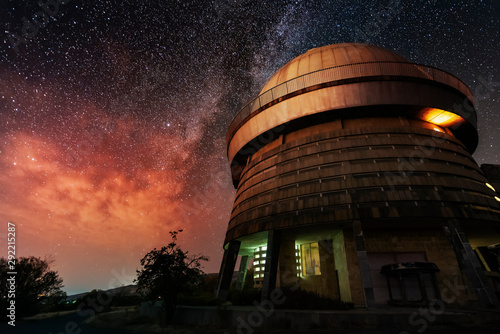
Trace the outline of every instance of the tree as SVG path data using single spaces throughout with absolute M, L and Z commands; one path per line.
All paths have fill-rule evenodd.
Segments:
M 203 271 L 200 269 L 201 265 L 201 261 L 208 261 L 208 258 L 202 255 L 195 255 L 189 256 L 187 251 L 183 252 L 177 244 L 177 236 L 182 230 L 168 232 L 171 236 L 172 240 L 168 245 L 163 247 L 159 250 L 155 249 L 146 254 L 140 262 L 143 268 L 137 271 L 138 276 L 136 280 L 138 291 L 146 295 L 151 298 L 157 299 L 159 297 L 163 300 L 166 320 L 170 321 L 175 310 L 178 294 L 195 290 L 202 280 Z
M 51 270 L 50 266 L 53 264 L 53 259 L 49 258 L 42 259 L 38 257 L 30 256 L 32 257 L 21 257 L 16 260 L 14 271 L 8 268 L 12 261 L 10 263 L 4 258 L 0 258 L 0 277 L 2 284 L 0 284 L 0 297 L 2 301 L 2 306 L 6 304 L 9 300 L 15 300 L 16 312 L 20 317 L 33 314 L 38 311 L 40 298 L 44 298 L 52 300 L 56 297 L 64 294 L 61 288 L 63 287 L 62 280 L 56 271 Z M 13 278 L 15 281 L 15 293 L 11 288 L 11 284 L 6 284 L 7 280 Z M 15 299 L 9 298 L 9 292 L 15 294 Z M 8 274 L 10 272 L 16 272 L 16 275 Z

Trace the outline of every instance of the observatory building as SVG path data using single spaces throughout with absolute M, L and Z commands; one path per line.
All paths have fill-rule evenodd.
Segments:
M 472 93 L 459 78 L 437 68 L 411 63 L 398 54 L 376 46 L 350 43 L 325 46 L 311 50 L 289 62 L 274 74 L 257 97 L 245 105 L 230 124 L 226 137 L 233 183 L 237 191 L 224 242 L 224 253 L 217 290 L 218 298 L 226 298 L 238 257 L 241 257 L 237 288 L 242 286 L 249 261 L 253 261 L 254 286 L 262 289 L 262 297 L 266 299 L 275 287 L 297 288 L 371 307 L 381 304 L 421 305 L 437 298 L 452 303 L 486 306 L 498 305 L 498 246 L 500 239 L 500 198 L 472 157 L 478 143 L 477 122 Z

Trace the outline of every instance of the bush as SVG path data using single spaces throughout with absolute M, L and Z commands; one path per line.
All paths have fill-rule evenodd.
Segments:
M 159 250 L 155 248 L 144 256 L 140 262 L 143 269 L 137 270 L 138 277 L 133 281 L 137 283 L 138 292 L 144 294 L 147 298 L 154 299 L 160 297 L 163 301 L 166 322 L 168 323 L 172 320 L 177 302 L 180 293 L 188 293 L 197 290 L 203 282 L 203 272 L 201 269 L 201 261 L 208 261 L 208 258 L 202 255 L 188 255 L 188 251 L 183 251 L 177 244 L 177 236 L 182 230 L 169 232 L 173 240 L 168 245 L 163 247 Z
M 41 308 L 40 307 L 40 312 L 44 313 L 51 312 L 56 312 L 67 311 L 76 310 L 78 304 L 74 303 L 70 303 L 65 301 L 65 297 L 61 297 L 59 298 L 46 298 L 44 299 L 39 303 Z
M 53 263 L 53 259 L 49 257 L 44 259 L 37 257 L 32 256 L 28 257 L 20 257 L 14 260 L 9 260 L 5 258 L 0 258 L 0 293 L 0 304 L 3 307 L 8 303 L 7 296 L 10 290 L 7 280 L 11 275 L 8 274 L 11 262 L 15 260 L 15 267 L 17 274 L 15 278 L 16 292 L 15 302 L 16 308 L 16 313 L 18 317 L 30 316 L 39 312 L 42 306 L 39 299 L 42 296 L 55 300 L 63 296 L 62 287 L 63 287 L 62 280 L 57 272 L 50 269 Z

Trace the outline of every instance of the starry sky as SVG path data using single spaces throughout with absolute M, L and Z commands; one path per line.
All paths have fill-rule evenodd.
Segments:
M 53 268 L 62 276 L 68 294 L 99 288 L 104 289 L 132 283 L 140 260 L 149 250 L 169 243 L 169 231 L 181 228 L 179 244 L 191 253 L 202 253 L 211 259 L 204 267 L 205 272 L 218 272 L 222 254 L 222 246 L 234 195 L 226 154 L 225 133 L 232 118 L 245 103 L 257 94 L 273 73 L 288 61 L 312 48 L 334 43 L 359 42 L 374 44 L 393 50 L 412 61 L 438 67 L 460 77 L 476 94 L 480 137 L 479 146 L 474 156 L 478 163 L 500 163 L 500 106 L 499 21 L 500 5 L 499 1 L 322 0 L 296 1 L 218 0 L 214 1 L 170 0 L 70 0 L 12 1 L 2 0 L 0 7 L 2 43 L 0 47 L 0 218 L 1 256 L 6 256 L 7 221 L 16 222 L 17 256 L 54 256 Z

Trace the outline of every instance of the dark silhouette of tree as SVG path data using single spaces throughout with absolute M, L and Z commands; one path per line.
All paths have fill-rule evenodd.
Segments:
M 143 268 L 137 271 L 138 276 L 134 282 L 137 283 L 138 291 L 150 298 L 156 299 L 159 297 L 163 300 L 165 313 L 165 318 L 168 323 L 171 319 L 175 310 L 178 294 L 192 291 L 196 289 L 202 281 L 203 271 L 200 269 L 201 265 L 201 261 L 208 261 L 208 258 L 202 255 L 195 255 L 189 256 L 187 251 L 183 252 L 177 244 L 177 236 L 182 230 L 168 232 L 171 234 L 172 242 L 158 250 L 156 248 L 146 254 L 140 262 Z
M 13 298 L 7 298 L 10 291 L 10 284 L 6 284 L 8 279 L 14 277 L 15 279 L 15 298 L 16 314 L 19 316 L 25 316 L 35 314 L 39 309 L 39 303 L 40 299 L 51 300 L 57 303 L 59 295 L 62 299 L 65 293 L 61 290 L 63 280 L 59 276 L 57 272 L 50 269 L 51 264 L 53 264 L 53 259 L 49 258 L 42 259 L 38 257 L 30 256 L 32 257 L 19 257 L 16 261 L 14 270 L 9 269 L 9 264 L 6 258 L 0 258 L 0 279 L 2 283 L 0 286 L 0 297 L 2 300 L 2 306 Z M 7 273 L 14 271 L 18 274 L 13 275 Z

